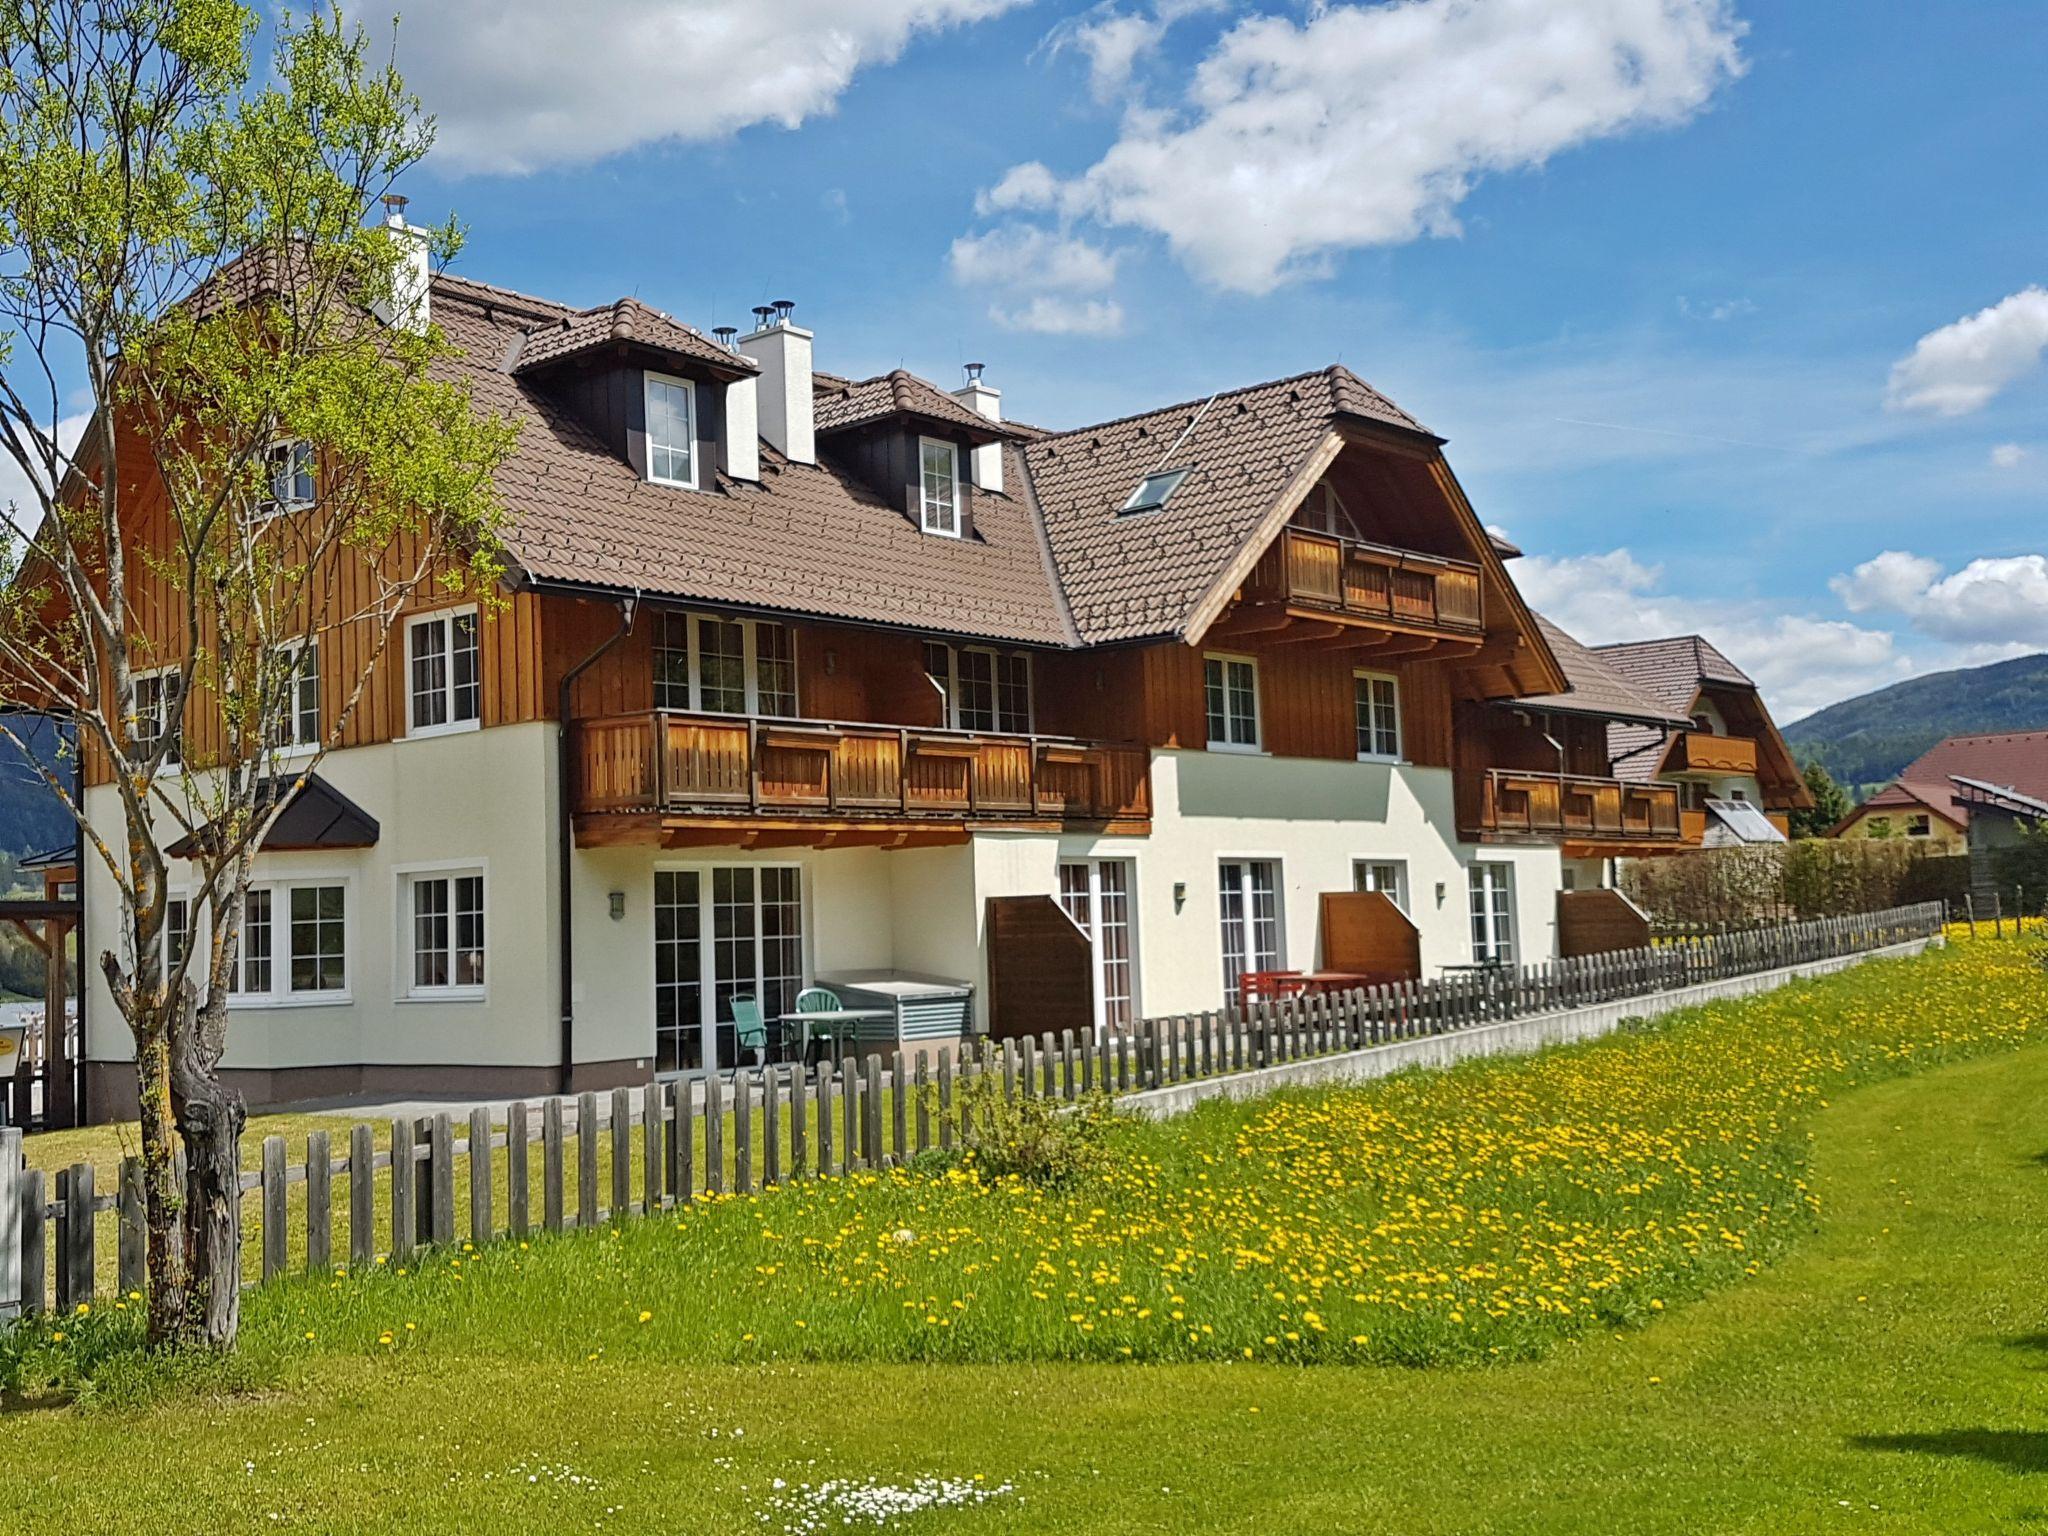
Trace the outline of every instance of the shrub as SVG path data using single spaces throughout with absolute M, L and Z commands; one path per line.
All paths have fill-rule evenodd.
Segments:
M 1038 1096 L 1005 1097 L 999 1078 L 985 1074 L 960 1083 L 956 1102 L 972 1129 L 971 1148 L 958 1160 L 971 1163 L 987 1179 L 1011 1178 L 1049 1189 L 1070 1188 L 1097 1174 L 1103 1168 L 1116 1112 L 1106 1094 L 1089 1094 L 1073 1102 Z

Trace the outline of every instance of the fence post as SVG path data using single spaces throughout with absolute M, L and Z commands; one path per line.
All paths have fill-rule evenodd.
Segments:
M 954 1144 L 953 1105 L 954 1093 L 954 1077 L 953 1073 L 954 1051 L 950 1048 L 940 1051 L 937 1068 L 938 1124 L 938 1144 L 943 1149 L 950 1150 Z
M 470 1111 L 468 1132 L 469 1184 L 469 1237 L 471 1242 L 480 1246 L 491 1241 L 496 1235 L 492 1193 L 492 1167 L 493 1161 L 492 1132 L 489 1111 L 479 1105 Z
M 121 1161 L 117 1197 L 117 1287 L 122 1296 L 141 1290 L 146 1280 L 146 1226 L 142 1158 L 131 1156 Z M 0 1140 L 0 1317 L 4 1317 L 9 1293 L 5 1281 L 5 1270 L 11 1244 L 5 1228 L 5 1191 L 19 1182 L 6 1157 L 4 1140 Z
M 20 1315 L 31 1316 L 43 1313 L 46 1305 L 45 1277 L 46 1271 L 46 1205 L 44 1173 L 41 1169 L 25 1169 L 17 1182 L 20 1219 L 19 1270 Z
M 394 1267 L 405 1263 L 413 1254 L 417 1237 L 414 1206 L 416 1179 L 413 1151 L 414 1137 L 412 1122 L 401 1117 L 392 1119 L 390 1127 L 390 1168 L 392 1195 L 391 1213 L 392 1235 L 390 1254 Z
M 882 1143 L 883 1131 L 881 1114 L 880 1072 L 881 1064 L 879 1055 L 871 1052 L 864 1060 L 863 1085 L 863 1137 L 866 1155 L 866 1166 L 873 1168 L 884 1166 L 887 1161 Z
M 663 1084 L 651 1079 L 645 1086 L 642 1097 L 643 1187 L 643 1215 L 652 1215 L 662 1208 L 664 1191 L 663 1132 L 665 1118 Z
M 900 1164 L 907 1159 L 908 1152 L 908 1114 L 909 1078 L 907 1056 L 900 1046 L 894 1054 L 892 1067 L 891 1128 L 891 1161 Z
M 913 1091 L 915 1103 L 915 1152 L 921 1154 L 928 1150 L 931 1144 L 930 1068 L 926 1052 L 920 1049 L 916 1054 L 913 1076 Z
M 610 1214 L 614 1220 L 628 1214 L 632 1204 L 631 1131 L 631 1093 L 628 1087 L 620 1085 L 613 1089 L 610 1108 L 610 1134 L 612 1157 Z
M 708 1193 L 723 1194 L 725 1189 L 723 1080 L 714 1069 L 704 1077 L 705 1099 L 704 1107 L 705 1137 L 705 1187 Z
M 0 1325 L 20 1315 L 22 1305 L 23 1167 L 22 1132 L 18 1127 L 0 1127 Z
M 352 1266 L 359 1269 L 368 1268 L 375 1260 L 374 1217 L 374 1130 L 368 1123 L 357 1123 L 351 1130 L 348 1172 L 350 1185 L 350 1254 Z
M 529 1146 L 527 1132 L 528 1107 L 524 1099 L 514 1099 L 507 1106 L 507 1192 L 509 1233 L 515 1239 L 522 1240 L 528 1238 L 530 1227 L 529 1174 Z
M 550 1233 L 561 1233 L 565 1219 L 564 1115 L 560 1096 L 550 1096 L 543 1104 L 542 1139 L 543 1161 L 543 1218 L 545 1230 Z
M 578 1206 L 575 1220 L 579 1228 L 594 1227 L 600 1219 L 598 1196 L 598 1172 L 599 1130 L 596 1091 L 585 1091 L 577 1097 Z
M 801 1180 L 807 1173 L 809 1154 L 808 1142 L 809 1128 L 809 1079 L 804 1061 L 800 1060 L 792 1066 L 790 1077 L 790 1176 Z
M 818 1135 L 816 1169 L 820 1177 L 833 1175 L 835 1168 L 835 1099 L 836 1067 L 828 1057 L 817 1062 L 815 1089 Z
M 763 1068 L 762 1078 L 763 1140 L 762 1181 L 764 1187 L 781 1182 L 780 1136 L 781 1102 L 779 1086 L 779 1074 L 773 1065 Z
M 454 1196 L 454 1144 L 451 1115 L 441 1111 L 434 1116 L 430 1148 L 433 1173 L 434 1207 L 431 1229 L 433 1241 L 438 1245 L 452 1244 L 455 1231 Z
M 260 1224 L 261 1277 L 266 1283 L 282 1274 L 286 1266 L 287 1167 L 285 1138 L 281 1135 L 267 1135 L 262 1142 L 260 1184 Z
M 752 1130 L 752 1079 L 744 1072 L 738 1072 L 733 1080 L 733 1186 L 736 1193 L 744 1195 L 752 1192 L 753 1183 Z
M 673 1088 L 673 1117 L 670 1148 L 670 1192 L 675 1206 L 687 1206 L 694 1198 L 694 1163 L 696 1136 L 696 1096 L 689 1080 L 679 1080 Z

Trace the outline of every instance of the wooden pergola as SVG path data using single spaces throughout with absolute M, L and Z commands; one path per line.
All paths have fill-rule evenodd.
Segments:
M 80 1123 L 82 1109 L 76 1089 L 77 1073 L 67 1029 L 67 951 L 81 918 L 76 861 L 68 858 L 64 862 L 32 861 L 45 880 L 43 898 L 0 898 L 0 919 L 17 927 L 43 955 L 45 963 L 44 1015 L 41 1036 L 40 1066 L 44 1090 L 40 1129 L 70 1128 Z M 12 1125 L 30 1125 L 36 1065 L 24 1050 L 13 1081 Z

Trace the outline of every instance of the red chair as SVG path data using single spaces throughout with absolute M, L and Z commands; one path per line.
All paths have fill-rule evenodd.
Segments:
M 1283 999 L 1299 995 L 1306 990 L 1307 982 L 1302 972 L 1277 970 L 1245 972 L 1238 978 L 1241 1000 L 1246 1003 Z

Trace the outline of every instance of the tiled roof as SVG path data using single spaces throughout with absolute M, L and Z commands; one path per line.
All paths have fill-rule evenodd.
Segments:
M 433 317 L 463 354 L 448 369 L 470 385 L 478 407 L 501 413 L 519 424 L 518 440 L 495 480 L 507 513 L 505 536 L 515 563 L 535 578 L 643 591 L 652 595 L 1030 643 L 1063 644 L 1070 635 L 1027 508 L 1020 498 L 976 492 L 973 539 L 937 539 L 918 532 L 905 513 L 827 460 L 815 466 L 793 464 L 763 445 L 758 485 L 707 474 L 706 489 L 695 491 L 647 483 L 564 402 L 529 376 L 506 372 L 503 364 L 536 320 L 569 313 L 562 306 L 443 276 L 432 292 Z
M 1959 828 L 1967 825 L 1967 808 L 1956 804 L 1956 786 L 1948 780 L 1925 782 L 1900 779 L 1888 784 L 1853 810 L 1837 827 L 1845 827 L 1868 811 L 1928 809 Z
M 882 376 L 859 381 L 835 381 L 837 385 L 814 393 L 816 432 L 823 435 L 902 416 L 944 423 L 986 441 L 1020 435 L 976 412 L 928 382 L 900 368 Z
M 1024 450 L 1049 539 L 1080 638 L 1093 643 L 1175 634 L 1326 434 L 1347 417 L 1424 433 L 1418 422 L 1340 366 L 1032 440 Z M 1145 475 L 1177 466 L 1191 471 L 1162 509 L 1121 517 L 1118 512 Z
M 709 365 L 730 373 L 756 372 L 758 365 L 751 359 L 731 351 L 687 325 L 628 296 L 607 305 L 566 314 L 529 332 L 512 366 L 514 372 L 526 373 L 574 356 L 623 343 Z
M 1715 683 L 1754 690 L 1755 683 L 1710 643 L 1697 634 L 1652 640 L 1604 645 L 1591 648 L 1600 660 L 1645 695 L 1674 712 L 1686 712 L 1702 684 Z
M 1956 790 L 1952 780 L 1959 777 L 2010 789 L 2029 799 L 2048 799 L 2048 730 L 1953 736 L 1942 741 L 1908 765 L 1892 783 L 1864 803 L 1869 806 L 1921 803 L 1934 807 L 1959 824 L 1968 824 L 1967 805 L 1954 805 Z
M 1538 613 L 1535 619 L 1570 684 L 1566 693 L 1525 696 L 1510 702 L 1518 706 L 1646 724 L 1653 728 L 1644 738 L 1661 737 L 1665 726 L 1686 726 L 1689 718 L 1649 698 L 1602 661 L 1602 657 Z

